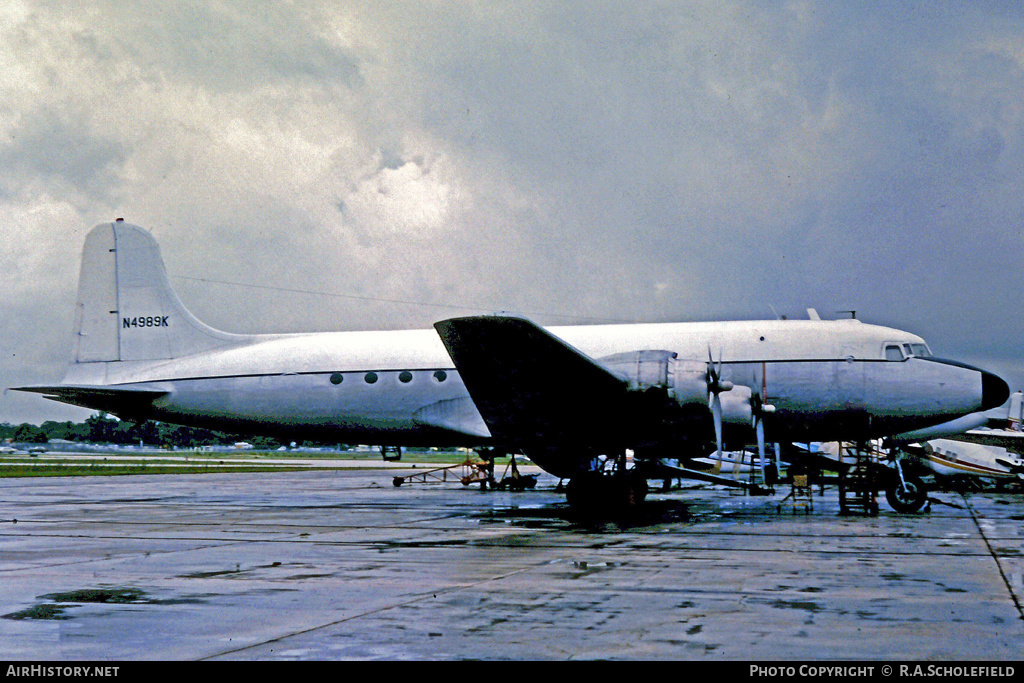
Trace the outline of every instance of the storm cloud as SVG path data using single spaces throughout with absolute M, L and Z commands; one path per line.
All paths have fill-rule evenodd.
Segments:
M 146 5 L 98 1 L 70 11 L 63 2 L 8 2 L 0 11 L 0 208 L 4 387 L 60 381 L 69 351 L 79 254 L 86 231 L 119 216 L 150 229 L 160 242 L 172 281 L 193 313 L 216 327 L 238 332 L 422 328 L 453 313 L 519 311 L 544 324 L 798 317 L 810 306 L 828 318 L 856 309 L 858 318 L 921 333 L 936 353 L 976 363 L 1024 387 L 1017 288 L 1024 249 L 1024 12 L 1011 3 L 613 2 L 296 2 L 276 4 L 229 1 Z M 1 420 L 16 423 L 88 414 L 6 392 Z

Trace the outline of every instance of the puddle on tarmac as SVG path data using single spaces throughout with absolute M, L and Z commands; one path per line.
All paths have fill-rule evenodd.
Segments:
M 648 500 L 636 508 L 605 514 L 589 514 L 575 510 L 563 503 L 534 507 L 514 507 L 491 510 L 475 515 L 481 524 L 509 524 L 523 528 L 536 529 L 583 531 L 589 533 L 603 533 L 669 524 L 690 523 L 698 521 L 691 513 L 691 505 L 677 500 Z
M 134 587 L 103 587 L 79 589 L 42 595 L 38 598 L 47 601 L 19 611 L 0 616 L 0 618 L 15 620 L 64 620 L 72 618 L 67 613 L 68 609 L 85 604 L 125 604 L 140 605 L 196 604 L 202 601 L 196 598 L 166 599 L 151 598 L 144 590 Z

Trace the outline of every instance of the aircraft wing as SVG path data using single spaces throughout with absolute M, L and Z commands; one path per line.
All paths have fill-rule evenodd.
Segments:
M 1001 447 L 1016 454 L 1024 454 L 1024 433 L 1013 430 L 998 429 L 1000 430 L 971 430 L 965 433 L 945 437 L 951 440 Z
M 58 385 L 54 386 L 38 386 L 16 387 L 13 390 L 42 394 L 47 399 L 112 413 L 124 418 L 144 417 L 153 401 L 162 396 L 167 395 L 166 391 L 104 385 Z
M 435 326 L 475 404 L 493 437 L 517 446 L 525 444 L 583 444 L 599 441 L 607 443 L 628 419 L 632 403 L 629 383 L 590 357 L 526 319 L 507 316 L 481 316 L 450 319 L 438 322 Z
M 659 463 L 644 469 L 644 474 L 649 478 L 682 478 L 710 483 L 732 488 L 750 490 L 759 492 L 763 490 L 760 485 L 754 484 L 737 478 L 718 475 L 708 472 L 687 468 L 677 467 L 663 463 Z

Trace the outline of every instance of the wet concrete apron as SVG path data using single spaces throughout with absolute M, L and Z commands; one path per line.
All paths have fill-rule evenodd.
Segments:
M 877 517 L 840 517 L 835 490 L 815 499 L 813 513 L 775 507 L 785 492 L 766 498 L 736 496 L 722 490 L 696 489 L 657 495 L 628 519 L 598 521 L 576 518 L 546 477 L 533 492 L 485 492 L 455 484 L 394 488 L 388 471 L 321 472 L 0 480 L 0 657 L 7 659 L 619 659 L 799 660 L 820 659 L 1019 659 L 1024 649 L 1020 494 L 940 494 L 928 514 L 901 516 L 886 509 Z

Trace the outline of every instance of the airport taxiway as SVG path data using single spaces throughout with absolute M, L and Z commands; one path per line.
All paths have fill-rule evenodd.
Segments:
M 393 487 L 395 469 L 0 479 L 0 660 L 514 659 L 863 660 L 1019 660 L 1024 652 L 1022 502 L 1020 493 L 938 494 L 929 514 L 897 515 L 884 505 L 878 517 L 840 517 L 835 489 L 815 498 L 813 512 L 775 507 L 785 494 L 753 498 L 710 487 L 653 494 L 641 511 L 626 520 L 595 522 L 574 517 L 548 476 L 531 492 L 484 492 L 458 483 Z

